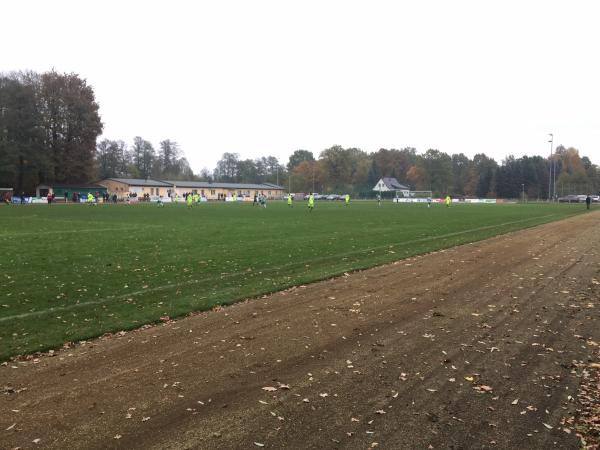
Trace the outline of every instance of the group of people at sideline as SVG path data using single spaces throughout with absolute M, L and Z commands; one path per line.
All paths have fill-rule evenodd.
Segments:
M 88 192 L 87 195 L 83 195 L 78 192 L 73 192 L 70 200 L 74 203 L 84 203 L 95 206 L 100 204 L 100 198 L 105 203 L 112 203 L 117 204 L 118 201 L 117 194 L 110 194 L 107 192 Z M 183 202 L 190 208 L 203 202 L 208 202 L 207 198 L 197 193 L 191 192 L 183 194 Z M 260 194 L 254 194 L 253 206 L 258 206 L 263 208 L 267 208 L 267 196 Z M 310 213 L 314 210 L 316 198 L 314 193 L 311 193 L 303 198 L 307 201 L 307 207 Z M 293 208 L 296 200 L 295 194 L 290 193 L 283 197 L 289 207 Z M 450 207 L 454 201 L 449 194 L 435 202 L 444 203 L 446 207 Z M 48 204 L 56 203 L 57 199 L 55 193 L 49 193 L 45 198 Z M 11 193 L 4 193 L 2 196 L 2 201 L 7 204 L 11 204 L 13 199 Z M 177 193 L 169 197 L 170 202 L 175 203 L 180 203 L 182 199 Z M 585 199 L 586 207 L 589 210 L 593 201 L 591 196 L 588 194 Z M 347 207 L 350 203 L 350 194 L 345 194 L 342 199 Z M 69 193 L 65 191 L 63 197 L 58 197 L 66 204 L 69 200 Z M 157 198 L 157 203 L 160 208 L 165 206 L 162 195 Z M 20 198 L 20 203 L 25 205 L 27 196 L 23 192 Z M 376 195 L 378 206 L 381 206 L 382 200 L 381 192 Z M 430 197 L 426 198 L 427 208 L 431 207 L 433 199 Z M 130 194 L 126 199 L 128 205 L 132 197 Z M 231 200 L 235 201 L 239 199 L 232 195 Z M 143 199 L 150 202 L 149 195 Z
M 115 205 L 118 201 L 117 194 L 110 195 L 108 192 L 101 193 L 97 192 L 88 192 L 87 196 L 83 196 L 78 192 L 72 194 L 72 202 L 77 203 L 81 203 L 80 198 L 83 198 L 85 203 L 89 205 L 98 205 L 101 197 L 104 203 L 113 202 Z M 181 198 L 179 194 L 175 194 L 170 197 L 171 203 L 180 203 L 182 199 L 185 204 L 190 208 L 201 203 L 207 201 L 206 197 L 194 192 L 185 192 Z M 254 194 L 253 206 L 267 208 L 267 196 L 260 194 Z M 304 199 L 307 199 L 307 207 L 310 213 L 315 209 L 315 194 L 311 193 Z M 284 197 L 287 203 L 288 207 L 294 207 L 295 199 L 295 195 L 291 193 Z M 46 198 L 49 205 L 56 201 L 56 195 L 53 193 L 49 193 Z M 350 204 L 350 194 L 345 194 L 342 198 L 346 207 Z M 162 196 L 158 196 L 157 203 L 160 208 L 165 206 Z M 452 202 L 451 196 L 447 195 L 444 201 L 446 206 L 450 206 Z M 63 199 L 66 204 L 69 198 L 69 193 L 65 191 Z M 10 203 L 11 197 L 6 194 L 3 199 L 7 204 Z M 379 206 L 381 206 L 381 194 L 377 194 L 376 198 Z M 427 207 L 431 206 L 432 198 L 427 198 Z M 129 204 L 132 196 L 131 195 L 125 200 Z M 22 199 L 25 197 L 23 193 Z
M 189 208 L 200 203 L 202 201 L 207 201 L 198 194 L 194 193 L 185 194 L 185 202 Z M 255 194 L 253 200 L 253 206 L 258 206 L 266 209 L 268 199 L 266 195 L 259 194 Z M 308 195 L 307 206 L 311 213 L 315 206 L 315 197 L 313 193 Z M 284 197 L 288 206 L 293 208 L 295 200 L 294 194 L 291 193 Z M 344 197 L 345 206 L 348 206 L 350 202 L 350 195 L 346 194 Z M 162 201 L 162 196 L 158 200 L 158 206 L 161 207 L 165 205 Z M 177 204 L 179 200 L 178 194 L 174 200 Z

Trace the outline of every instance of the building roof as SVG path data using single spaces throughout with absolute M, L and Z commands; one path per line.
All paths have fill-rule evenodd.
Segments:
M 170 180 L 166 182 L 177 187 L 184 188 L 201 188 L 208 189 L 213 188 L 236 189 L 249 189 L 262 190 L 266 189 L 283 190 L 283 187 L 270 183 L 255 184 L 243 183 L 212 182 L 200 181 L 182 181 Z
M 273 183 L 269 183 L 265 182 L 266 183 L 261 183 L 265 185 L 273 188 L 276 189 L 284 190 L 285 188 L 279 185 Z
M 140 186 L 167 187 L 171 187 L 173 183 L 152 179 L 151 178 L 145 179 L 123 178 L 108 178 L 105 180 L 110 180 L 125 184 L 132 186 Z
M 72 189 L 106 189 L 105 187 L 98 184 L 80 183 L 81 184 L 53 183 L 43 183 L 39 185 L 38 184 L 37 188 L 50 188 L 57 189 L 55 188 Z
M 380 180 L 384 183 L 384 185 L 390 190 L 408 190 L 411 189 L 407 186 L 400 183 L 399 183 L 397 179 L 392 177 L 385 177 Z

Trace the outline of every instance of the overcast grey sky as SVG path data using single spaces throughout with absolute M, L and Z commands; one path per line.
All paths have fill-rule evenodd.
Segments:
M 472 0 L 383 1 L 325 0 L 106 1 L 26 1 L 0 0 L 2 23 L 0 30 L 0 71 L 22 70 L 76 72 L 94 87 L 104 124 L 104 137 L 130 142 L 137 134 L 156 144 L 167 137 L 180 143 L 196 173 L 204 166 L 212 169 L 223 152 L 237 152 L 242 158 L 275 155 L 284 163 L 296 148 L 318 152 L 335 144 L 358 147 L 369 152 L 384 148 L 416 147 L 420 153 L 432 147 L 448 153 L 463 152 L 469 156 L 482 151 L 499 161 L 510 153 L 517 155 L 549 154 L 548 133 L 554 133 L 556 143 L 574 147 L 600 164 L 600 53 L 599 1 Z

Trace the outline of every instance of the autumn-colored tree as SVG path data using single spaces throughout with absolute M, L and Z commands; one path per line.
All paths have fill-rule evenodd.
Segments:
M 452 183 L 452 161 L 450 156 L 438 150 L 430 149 L 420 158 L 419 163 L 422 168 L 425 179 L 425 189 L 433 191 L 441 195 L 450 193 L 449 189 Z
M 570 193 L 579 194 L 585 194 L 592 190 L 592 186 L 587 174 L 586 169 L 577 149 L 572 147 L 566 148 L 560 145 L 556 150 L 554 157 L 557 164 L 557 192 L 560 194 Z
M 303 192 L 307 193 L 312 192 L 323 192 L 324 178 L 326 177 L 323 162 L 305 160 L 297 165 L 290 174 L 291 180 L 291 190 L 294 192 Z
M 31 192 L 36 184 L 45 179 L 50 165 L 50 160 L 44 146 L 44 135 L 42 125 L 42 118 L 39 111 L 35 87 L 25 74 L 14 74 L 0 77 L 0 186 L 14 187 L 19 193 L 22 191 Z
M 410 185 L 413 190 L 424 190 L 429 188 L 426 183 L 427 176 L 424 171 L 423 167 L 415 165 L 411 166 L 407 172 L 406 179 Z
M 94 177 L 94 159 L 96 148 L 96 139 L 101 133 L 103 128 L 93 90 L 84 79 L 79 78 L 76 74 L 62 74 L 52 71 L 43 74 L 34 81 L 37 85 L 39 106 L 44 130 L 44 145 L 48 152 L 51 162 L 50 171 L 47 175 L 48 181 L 66 183 L 86 182 Z
M 315 159 L 313 153 L 309 151 L 305 150 L 296 150 L 290 155 L 289 160 L 286 168 L 290 171 L 297 167 L 301 162 L 306 161 L 314 161 Z
M 369 174 L 369 179 L 368 184 L 373 187 L 377 181 L 384 177 L 391 177 L 395 178 L 401 182 L 407 182 L 407 174 L 410 167 L 414 165 L 418 158 L 416 153 L 416 149 L 408 147 L 401 150 L 391 149 L 382 149 L 370 155 L 372 162 Z
M 0 74 L 0 154 L 2 158 L 0 172 L 0 181 L 23 191 L 33 192 L 38 182 L 49 182 L 72 183 L 89 181 L 94 177 L 95 169 L 94 159 L 97 137 L 102 133 L 102 126 L 93 90 L 86 82 L 75 74 L 62 74 L 52 71 L 40 75 L 32 72 L 6 75 Z
M 319 160 L 327 177 L 323 180 L 325 189 L 332 192 L 351 192 L 360 190 L 368 187 L 368 178 L 371 162 L 367 153 L 357 148 L 353 148 L 345 149 L 340 146 L 334 146 L 321 152 Z
M 451 191 L 453 195 L 464 196 L 465 194 L 465 188 L 470 167 L 472 162 L 467 156 L 462 153 L 451 155 L 452 173 L 452 187 Z

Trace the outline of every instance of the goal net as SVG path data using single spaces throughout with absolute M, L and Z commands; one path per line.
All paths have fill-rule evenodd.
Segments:
M 409 193 L 408 197 L 411 198 L 424 198 L 422 199 L 432 198 L 432 191 L 428 190 L 424 191 L 409 191 Z

